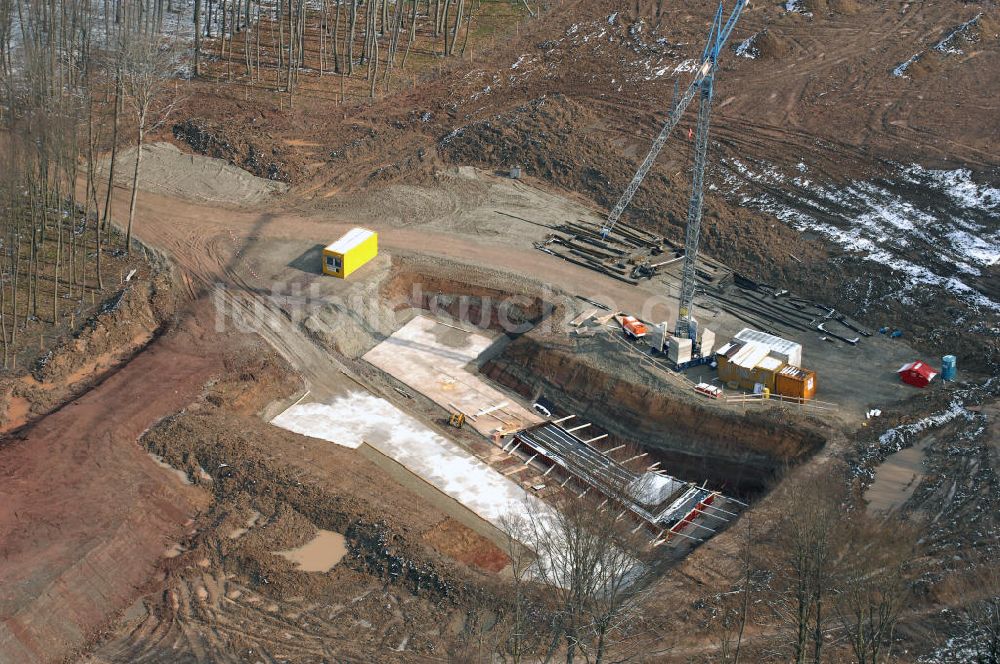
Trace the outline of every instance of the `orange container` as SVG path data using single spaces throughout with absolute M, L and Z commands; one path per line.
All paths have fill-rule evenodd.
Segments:
M 784 366 L 775 376 L 775 392 L 780 395 L 803 400 L 808 400 L 814 397 L 816 389 L 816 376 L 814 371 L 791 366 Z

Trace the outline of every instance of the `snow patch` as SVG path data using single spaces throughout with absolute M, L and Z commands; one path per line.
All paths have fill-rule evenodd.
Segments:
M 954 400 L 946 410 L 931 415 L 913 423 L 899 426 L 887 430 L 879 438 L 878 445 L 884 450 L 894 452 L 899 451 L 905 447 L 913 436 L 927 429 L 939 427 L 958 417 L 963 417 L 970 420 L 975 415 L 966 409 L 960 400 Z
M 693 72 L 697 70 L 698 66 L 698 61 L 694 59 L 687 59 L 676 65 L 672 72 L 676 74 L 678 73 Z
M 896 67 L 892 70 L 892 76 L 900 78 L 909 78 L 906 72 L 909 67 L 921 57 L 922 53 L 916 53 L 907 60 Z
M 959 55 L 963 53 L 963 50 L 955 45 L 956 41 L 961 38 L 971 41 L 975 38 L 971 33 L 971 29 L 977 25 L 983 14 L 981 12 L 968 21 L 956 27 L 936 44 L 933 47 L 934 50 L 947 55 Z
M 812 16 L 812 14 L 806 10 L 803 0 L 787 0 L 784 4 L 784 11 L 791 13 L 798 13 L 807 16 Z
M 756 45 L 756 41 L 760 33 L 756 33 L 733 47 L 736 55 L 742 57 L 749 59 L 756 59 L 761 55 Z
M 798 230 L 814 232 L 864 259 L 883 264 L 903 278 L 907 293 L 929 285 L 940 287 L 975 306 L 1000 312 L 1000 304 L 964 281 L 968 276 L 980 277 L 983 269 L 1000 263 L 1000 190 L 974 182 L 968 170 L 944 171 L 925 169 L 917 165 L 901 166 L 893 178 L 850 182 L 845 185 L 825 185 L 797 175 L 785 175 L 768 163 L 757 163 L 752 167 L 737 158 L 723 161 L 723 178 L 727 194 L 745 206 L 771 214 Z M 801 173 L 809 169 L 802 161 L 794 168 Z

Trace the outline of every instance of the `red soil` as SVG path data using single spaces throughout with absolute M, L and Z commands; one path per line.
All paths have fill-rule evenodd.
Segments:
M 144 352 L 85 395 L 58 410 L 0 445 L 0 651 L 0 661 L 24 663 L 57 661 L 84 644 L 112 614 L 125 608 L 139 595 L 138 587 L 149 579 L 172 539 L 183 534 L 185 523 L 208 502 L 207 495 L 160 468 L 136 443 L 140 435 L 158 419 L 183 407 L 195 397 L 222 362 L 194 317 L 154 342 Z

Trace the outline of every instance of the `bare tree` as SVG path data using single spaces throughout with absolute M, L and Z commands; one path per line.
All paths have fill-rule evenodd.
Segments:
M 530 572 L 536 582 L 545 585 L 549 603 L 545 612 L 549 617 L 549 642 L 546 658 L 550 659 L 562 647 L 567 664 L 572 664 L 579 656 L 603 663 L 610 652 L 627 649 L 628 643 L 617 636 L 622 623 L 639 612 L 645 567 L 639 559 L 639 544 L 632 532 L 634 524 L 620 517 L 614 508 L 601 509 L 587 500 L 571 497 L 558 505 L 558 509 L 542 511 L 533 501 L 526 504 L 522 525 L 518 533 L 522 543 L 535 553 L 535 560 Z
M 782 492 L 781 503 L 788 506 L 776 533 L 775 554 L 771 560 L 780 588 L 772 600 L 772 607 L 791 629 L 791 659 L 798 664 L 811 660 L 820 663 L 830 616 L 827 603 L 836 576 L 837 552 L 841 530 L 841 506 L 846 496 L 844 484 L 834 473 L 818 478 L 802 478 Z
M 740 560 L 742 568 L 741 577 L 734 590 L 716 595 L 708 604 L 712 607 L 718 619 L 712 628 L 718 644 L 716 660 L 722 664 L 739 664 L 745 627 L 750 620 L 752 587 L 756 565 L 753 556 L 754 535 L 751 522 L 751 513 L 747 512 L 739 518 L 745 527 L 740 538 Z
M 156 34 L 135 31 L 123 34 L 121 41 L 121 79 L 124 98 L 133 112 L 135 123 L 135 141 L 136 151 L 125 243 L 126 252 L 130 252 L 132 233 L 136 207 L 143 144 L 147 133 L 159 127 L 168 117 L 176 100 L 164 101 L 175 66 L 175 54 L 168 40 Z
M 901 612 L 909 595 L 908 563 L 914 556 L 917 537 L 914 527 L 899 518 L 884 522 L 871 519 L 859 513 L 851 519 L 850 533 L 851 546 L 846 547 L 842 564 L 843 580 L 835 600 L 836 613 L 858 664 L 877 664 L 889 659 L 894 632 Z
M 194 0 L 193 18 L 194 30 L 194 76 L 200 76 L 201 46 L 202 0 Z
M 534 569 L 536 554 L 524 544 L 530 541 L 531 530 L 526 519 L 521 515 L 513 513 L 502 515 L 500 528 L 506 537 L 505 551 L 510 562 L 510 578 L 505 635 L 498 640 L 500 657 L 515 664 L 519 664 L 537 650 L 541 636 L 535 625 L 533 604 L 537 606 L 540 602 L 534 592 Z M 529 513 L 533 513 L 537 510 L 531 509 Z
M 985 564 L 972 572 L 963 589 L 962 596 L 968 598 L 959 613 L 961 633 L 953 635 L 971 645 L 966 649 L 975 664 L 1000 664 L 1000 567 L 994 562 Z

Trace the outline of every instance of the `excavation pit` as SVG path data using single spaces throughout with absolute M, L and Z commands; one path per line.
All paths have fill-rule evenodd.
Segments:
M 541 395 L 555 406 L 557 413 L 577 415 L 608 435 L 601 442 L 606 450 L 624 446 L 646 452 L 645 463 L 656 463 L 676 478 L 705 485 L 742 500 L 754 499 L 773 486 L 784 469 L 806 460 L 824 444 L 824 438 L 786 412 L 777 409 L 744 413 L 715 406 L 696 395 L 683 393 L 661 377 L 645 373 L 621 359 L 605 339 L 571 339 L 531 333 L 519 337 L 482 365 L 482 371 L 489 379 L 526 398 L 537 399 Z
M 709 403 L 631 360 L 603 333 L 590 338 L 569 336 L 542 321 L 553 322 L 561 311 L 544 297 L 510 293 L 481 284 L 491 283 L 487 277 L 464 280 L 433 276 L 406 264 L 382 286 L 382 295 L 403 306 L 426 311 L 368 352 L 364 358 L 413 390 L 424 395 L 446 411 L 466 413 L 468 423 L 485 437 L 533 425 L 541 420 L 529 405 L 544 397 L 558 414 L 575 414 L 606 437 L 597 445 L 603 450 L 624 449 L 614 455 L 619 461 L 643 452 L 642 466 L 654 465 L 681 480 L 703 485 L 742 501 L 753 499 L 771 489 L 786 468 L 802 462 L 822 447 L 825 439 L 799 417 L 777 409 L 746 412 Z M 525 471 L 523 485 L 531 487 L 531 471 Z
M 380 288 L 380 298 L 395 310 L 416 309 L 426 311 L 436 319 L 450 319 L 466 329 L 476 328 L 514 336 L 530 331 L 542 320 L 553 313 L 555 306 L 546 300 L 542 293 L 532 293 L 523 288 L 507 290 L 497 287 L 507 280 L 499 274 L 476 270 L 472 266 L 464 269 L 461 278 L 452 278 L 438 270 L 423 270 L 410 265 L 411 261 L 396 261 L 393 266 L 393 275 Z

